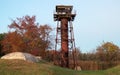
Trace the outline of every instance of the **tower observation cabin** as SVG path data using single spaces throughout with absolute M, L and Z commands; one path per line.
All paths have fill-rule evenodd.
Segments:
M 57 21 L 56 36 L 55 52 L 54 55 L 55 53 L 54 58 L 54 63 L 61 66 L 62 67 L 64 67 L 69 68 L 71 63 L 69 62 L 72 61 L 75 63 L 73 65 L 75 66 L 73 66 L 75 69 L 76 65 L 76 58 L 75 54 L 76 55 L 75 52 L 76 52 L 75 45 L 73 30 L 72 20 L 73 22 L 76 15 L 76 13 L 71 10 L 73 10 L 73 6 L 63 5 L 57 5 L 56 8 L 56 10 L 54 14 L 53 13 L 54 19 L 54 21 Z M 58 51 L 59 49 L 59 53 Z M 72 54 L 73 52 L 74 54 Z
M 54 21 L 61 21 L 62 18 L 65 18 L 69 21 L 73 21 L 75 16 L 76 16 L 76 13 L 73 14 L 72 12 L 73 6 L 69 6 L 59 5 L 57 6 L 56 7 L 56 13 L 54 15 Z

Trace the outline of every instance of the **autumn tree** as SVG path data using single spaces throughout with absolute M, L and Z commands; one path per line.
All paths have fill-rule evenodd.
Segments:
M 14 52 L 23 50 L 22 47 L 23 49 L 22 44 L 24 47 L 24 43 L 23 43 L 21 35 L 19 34 L 15 31 L 16 32 L 10 32 L 7 34 L 6 35 L 3 41 L 2 40 L 3 48 L 3 52 L 6 53 Z
M 118 55 L 119 57 L 120 50 L 118 46 L 110 42 L 105 42 L 95 50 L 97 50 L 97 52 L 96 53 L 99 60 L 102 61 L 106 61 L 111 62 L 109 61 L 114 61 L 118 60 Z
M 2 49 L 3 47 L 1 43 L 3 43 L 1 41 L 3 40 L 6 34 L 5 33 L 1 33 L 0 36 L 0 56 L 4 55 L 4 53 L 2 53 Z
M 3 48 L 4 48 L 4 52 L 6 53 L 18 51 L 33 53 L 33 54 L 38 55 L 44 56 L 45 52 L 45 50 L 50 46 L 50 42 L 51 44 L 49 37 L 50 39 L 50 33 L 52 30 L 52 28 L 50 26 L 46 25 L 39 25 L 39 23 L 36 23 L 36 18 L 35 16 L 29 17 L 31 16 L 25 16 L 21 18 L 17 18 L 17 20 L 12 20 L 12 23 L 9 25 L 10 31 L 6 36 L 5 39 L 4 39 L 2 44 L 4 45 Z

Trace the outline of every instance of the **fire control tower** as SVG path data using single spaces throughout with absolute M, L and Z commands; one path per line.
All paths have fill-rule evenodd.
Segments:
M 76 15 L 76 13 L 71 10 L 73 10 L 73 6 L 67 5 L 68 6 L 64 5 L 57 5 L 56 8 L 56 10 L 54 14 L 54 21 L 57 21 L 56 37 L 55 51 L 54 55 L 55 53 L 54 58 L 54 62 L 58 62 L 56 63 L 62 67 L 64 67 L 69 68 L 70 62 L 71 61 L 73 61 L 74 69 L 76 66 L 76 55 L 75 57 L 76 53 L 75 55 L 76 51 L 75 46 L 75 42 L 73 30 L 72 20 L 73 22 Z M 71 56 L 72 54 L 72 58 Z

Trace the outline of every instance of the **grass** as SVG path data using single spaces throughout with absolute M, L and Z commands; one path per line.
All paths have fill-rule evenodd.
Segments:
M 119 66 L 106 70 L 106 73 L 109 75 L 120 75 L 120 66 Z
M 107 70 L 101 71 L 76 71 L 69 69 L 63 68 L 56 66 L 53 65 L 47 62 L 42 61 L 38 63 L 33 63 L 25 61 L 19 60 L 0 60 L 0 75 L 120 75 L 120 66 L 115 67 Z
M 13 60 L 15 61 L 11 60 L 0 60 L 0 75 L 49 75 L 50 71 L 48 68 L 47 70 L 48 66 L 47 65 L 40 63 L 39 64 L 33 63 L 28 62 L 20 60 Z

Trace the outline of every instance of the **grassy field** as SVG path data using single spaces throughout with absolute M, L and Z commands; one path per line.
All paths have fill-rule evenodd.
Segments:
M 72 70 L 59 67 L 55 66 L 50 63 L 42 61 L 38 63 L 33 63 L 20 60 L 13 60 L 15 61 L 11 60 L 0 60 L 0 75 L 120 75 L 120 66 L 115 67 L 107 70 L 101 71 L 76 71 Z

